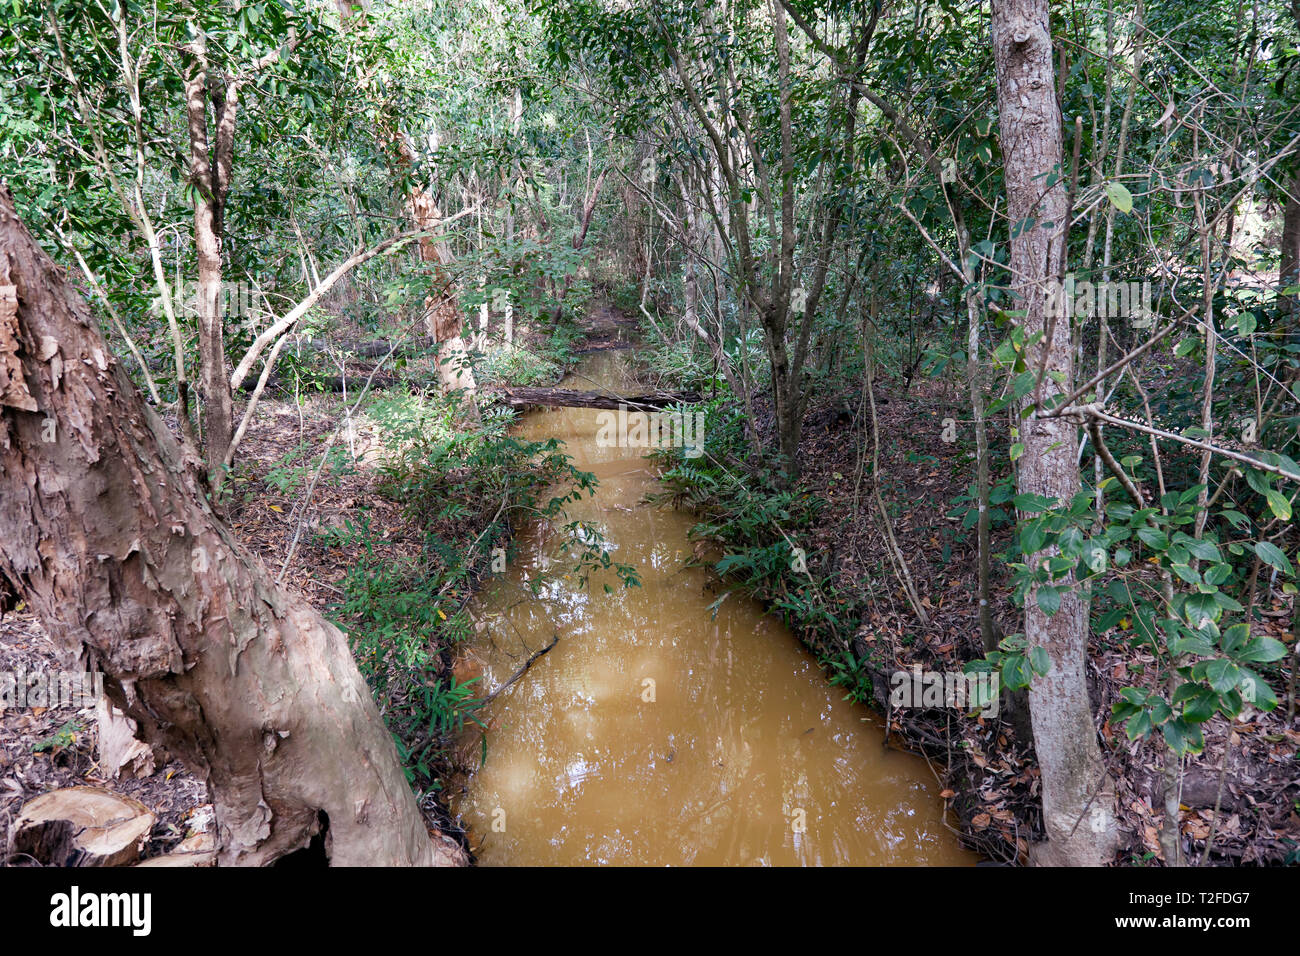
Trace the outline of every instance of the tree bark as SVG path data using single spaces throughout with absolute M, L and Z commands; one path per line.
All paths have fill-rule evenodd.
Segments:
M 195 60 L 184 78 L 190 154 L 190 174 L 194 192 L 194 238 L 198 272 L 195 298 L 198 316 L 201 384 L 204 402 L 204 447 L 212 480 L 217 482 L 233 433 L 233 401 L 225 357 L 221 294 L 223 274 L 222 247 L 225 202 L 230 180 L 237 101 L 237 85 L 212 93 L 201 38 L 192 50 Z M 207 100 L 211 93 L 216 114 L 215 134 L 210 142 L 208 130 Z
M 1280 242 L 1279 299 L 1279 315 L 1293 319 L 1300 311 L 1300 297 L 1294 294 L 1284 295 L 1286 289 L 1300 284 L 1300 171 L 1291 182 L 1284 210 L 1283 224 Z
M 407 784 L 394 746 L 341 633 L 298 597 L 280 588 L 214 514 L 199 486 L 200 462 L 189 459 L 110 353 L 88 309 L 16 217 L 10 194 L 0 190 L 0 306 L 15 327 L 25 401 L 6 395 L 0 416 L 0 574 L 14 582 L 63 652 L 83 668 L 101 670 L 110 700 L 137 723 L 144 740 L 162 745 L 207 782 L 215 809 L 221 864 L 263 865 L 304 846 L 326 826 L 326 851 L 332 864 L 406 865 L 456 861 L 459 852 L 431 839 Z
M 453 259 L 446 240 L 435 240 L 426 236 L 419 241 L 419 259 L 431 267 L 434 291 L 425 301 L 427 333 L 438 343 L 435 361 L 440 381 L 447 392 L 459 391 L 463 396 L 465 411 L 476 414 L 473 396 L 477 389 L 470 358 L 463 337 L 463 319 L 457 298 L 451 288 L 451 281 L 445 270 Z M 414 226 L 418 229 L 437 232 L 444 218 L 433 196 L 427 188 L 415 187 L 410 197 L 409 206 Z M 410 168 L 414 168 L 414 156 L 403 141 L 400 152 Z
M 1012 230 L 1010 267 L 1026 340 L 1044 336 L 1028 353 L 1030 368 L 1046 370 L 1039 388 L 1025 397 L 1026 408 L 1071 389 L 1072 359 L 1070 321 L 1048 321 L 1045 312 L 1047 282 L 1058 277 L 1064 253 L 1062 221 L 1067 214 L 1060 112 L 1055 92 L 1048 0 L 995 0 L 992 6 L 992 32 L 1008 212 Z M 1060 609 L 1049 617 L 1038 607 L 1035 588 L 1026 597 L 1025 632 L 1031 646 L 1044 648 L 1050 661 L 1050 672 L 1033 680 L 1029 693 L 1035 747 L 1040 766 L 1047 844 L 1034 854 L 1039 861 L 1079 865 L 1101 865 L 1112 861 L 1115 843 L 1114 790 L 1102 764 L 1086 683 L 1088 625 L 1086 604 L 1074 579 L 1065 580 Z M 1018 491 L 1045 495 L 1067 505 L 1079 488 L 1076 425 L 1059 417 L 1039 419 L 1029 416 L 1024 422 L 1024 450 L 1018 476 Z M 1027 558 L 1033 568 L 1051 556 L 1050 551 Z

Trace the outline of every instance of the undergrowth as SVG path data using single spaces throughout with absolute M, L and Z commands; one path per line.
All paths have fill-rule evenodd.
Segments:
M 452 743 L 468 725 L 478 724 L 474 680 L 459 683 L 450 671 L 456 647 L 474 634 L 466 607 L 481 576 L 506 565 L 512 521 L 561 516 L 565 505 L 594 490 L 595 476 L 575 469 L 557 441 L 524 441 L 507 433 L 512 416 L 508 411 L 486 412 L 476 428 L 457 420 L 452 403 L 441 397 L 396 393 L 376 400 L 366 413 L 382 436 L 379 491 L 404 506 L 406 519 L 423 532 L 417 554 L 396 557 L 367 512 L 329 532 L 325 544 L 349 551 L 351 564 L 341 585 L 343 598 L 332 610 L 335 621 L 345 630 L 360 669 L 396 742 L 410 782 L 422 792 L 439 790 L 450 765 Z M 586 570 L 612 564 L 601 547 L 585 541 L 579 561 Z
M 735 592 L 759 598 L 806 642 L 835 685 L 845 687 L 851 700 L 870 701 L 871 680 L 864 661 L 855 657 L 850 644 L 857 624 L 844 615 L 844 603 L 838 599 L 831 574 L 821 570 L 805 535 L 815 526 L 823 501 L 797 488 L 782 488 L 775 480 L 776 470 L 754 462 L 743 433 L 743 415 L 732 403 L 717 400 L 697 406 L 705 415 L 703 456 L 687 458 L 682 449 L 668 448 L 653 452 L 665 490 L 653 498 L 690 509 L 700 520 L 691 528 L 690 538 L 719 544 L 726 553 L 711 565 L 730 585 L 710 607 L 714 611 Z

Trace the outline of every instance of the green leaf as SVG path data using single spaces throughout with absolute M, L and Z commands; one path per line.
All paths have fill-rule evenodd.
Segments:
M 1232 572 L 1231 565 L 1224 563 L 1219 563 L 1214 565 L 1206 571 L 1204 575 L 1205 579 L 1208 583 L 1216 586 L 1224 584 L 1231 576 Z
M 1130 740 L 1137 740 L 1146 736 L 1152 729 L 1152 725 L 1150 714 L 1146 711 L 1141 711 L 1128 720 L 1126 727 L 1126 733 Z
M 1278 547 L 1267 541 L 1255 542 L 1254 548 L 1260 559 L 1271 566 L 1289 575 L 1294 573 L 1291 563 L 1284 553 Z
M 1119 211 L 1126 214 L 1131 212 L 1133 207 L 1133 199 L 1131 193 L 1123 184 L 1114 181 L 1106 183 L 1105 190 L 1107 196 Z
M 1244 648 L 1236 656 L 1237 660 L 1255 663 L 1266 663 L 1280 659 L 1286 655 L 1286 646 L 1277 640 L 1269 637 L 1258 637 L 1248 642 Z
M 1038 606 L 1044 613 L 1050 616 L 1054 614 L 1059 610 L 1061 603 L 1061 596 L 1060 589 L 1045 585 L 1038 588 L 1035 598 Z
M 1272 711 L 1278 704 L 1278 699 L 1267 682 L 1258 674 L 1252 670 L 1243 667 L 1239 684 L 1239 692 L 1244 701 L 1262 711 Z
M 1234 663 L 1227 659 L 1217 658 L 1206 663 L 1204 670 L 1205 676 L 1212 688 L 1220 693 L 1226 693 L 1237 686 L 1240 676 L 1240 670 Z
M 1137 530 L 1137 535 L 1139 539 L 1153 549 L 1159 551 L 1163 551 L 1169 548 L 1169 540 L 1165 533 L 1159 529 L 1149 526 L 1145 526 Z
M 1196 558 L 1217 563 L 1221 562 L 1222 558 L 1217 547 L 1213 542 L 1203 539 L 1198 540 L 1184 534 L 1178 536 L 1179 543 L 1183 544 Z
M 1033 676 L 1030 663 L 1026 656 L 1019 654 L 1011 654 L 1005 659 L 1002 672 L 1003 676 L 1002 681 L 1010 690 L 1018 690 L 1028 687 Z
M 1204 656 L 1213 652 L 1214 646 L 1206 635 L 1196 634 L 1191 634 L 1187 636 L 1178 638 L 1170 643 L 1170 650 L 1174 655 L 1194 654 L 1200 656 Z
M 1033 513 L 1045 511 L 1055 505 L 1056 499 L 1033 493 L 1017 494 L 1012 500 L 1017 509 L 1026 513 Z
M 1289 500 L 1277 490 L 1270 488 L 1265 491 L 1270 510 L 1277 518 L 1284 521 L 1290 521 L 1292 514 L 1292 509 Z

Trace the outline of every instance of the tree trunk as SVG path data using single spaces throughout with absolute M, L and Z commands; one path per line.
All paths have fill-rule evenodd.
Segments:
M 968 328 L 966 374 L 976 439 L 977 505 L 977 568 L 979 619 L 982 645 L 986 653 L 996 651 L 998 642 L 993 625 L 991 602 L 990 573 L 991 538 L 989 449 L 979 358 L 981 310 L 975 287 L 974 267 L 971 263 L 969 234 L 963 220 L 958 229 L 959 253 L 962 267 L 965 271 L 966 288 L 963 297 L 967 312 Z
M 588 232 L 595 206 L 609 171 L 607 167 L 599 173 L 593 187 L 584 199 L 581 217 L 571 243 L 572 248 L 576 251 L 582 250 Z M 563 302 L 572 285 L 572 275 L 566 275 L 552 314 L 552 322 L 559 323 L 563 313 Z
M 1292 180 L 1284 211 L 1283 225 L 1280 242 L 1279 313 L 1287 317 L 1293 317 L 1300 312 L 1300 297 L 1294 294 L 1284 295 L 1285 289 L 1300 285 L 1300 171 Z
M 196 291 L 200 356 L 200 378 L 204 402 L 204 445 L 211 480 L 217 484 L 233 433 L 233 399 L 225 355 L 222 308 L 222 239 L 225 198 L 228 190 L 233 153 L 233 137 L 237 104 L 237 85 L 213 95 L 217 126 L 210 142 L 208 131 L 207 101 L 210 91 L 201 40 L 194 49 L 195 62 L 185 77 L 186 108 L 190 150 L 190 174 L 195 193 L 194 235 L 198 272 Z
M 683 245 L 684 255 L 684 273 L 683 284 L 684 306 L 684 320 L 687 326 L 693 330 L 701 329 L 699 304 L 700 298 L 696 262 L 696 257 L 699 253 L 700 239 L 699 218 L 696 213 L 694 196 L 690 195 L 688 178 L 684 175 L 680 181 L 683 204 L 683 229 L 686 240 Z
M 433 275 L 433 292 L 425 301 L 427 333 L 437 342 L 436 366 L 440 382 L 447 392 L 461 392 L 466 411 L 475 415 L 477 410 L 473 400 L 477 387 L 470 357 L 463 338 L 463 319 L 458 301 L 445 270 L 451 261 L 451 253 L 446 241 L 423 236 L 418 246 L 420 260 L 430 265 Z M 417 229 L 435 231 L 440 227 L 443 217 L 432 194 L 426 189 L 417 187 L 412 193 L 409 203 L 413 223 Z M 403 142 L 403 157 L 413 164 L 413 158 Z
M 263 865 L 304 846 L 326 826 L 325 848 L 332 864 L 426 864 L 455 861 L 460 852 L 431 840 L 403 774 L 393 742 L 339 632 L 301 599 L 281 589 L 214 515 L 198 484 L 198 462 L 188 459 L 110 353 L 88 309 L 18 220 L 8 191 L 0 191 L 0 306 L 17 332 L 9 346 L 22 363 L 18 401 L 6 392 L 0 423 L 0 574 L 14 582 L 66 656 L 105 675 L 105 690 L 115 705 L 137 722 L 144 740 L 164 746 L 207 782 L 215 809 L 221 864 Z
M 1041 401 L 1071 388 L 1072 362 L 1070 321 L 1046 322 L 1045 305 L 1047 282 L 1058 277 L 1063 255 L 1063 218 L 1067 215 L 1063 173 L 1061 118 L 1055 92 L 1048 0 L 995 0 L 992 7 L 992 31 L 1009 220 L 1012 226 L 1010 268 L 1027 341 L 1043 334 L 1043 340 L 1028 351 L 1029 368 L 1044 368 Z M 1042 774 L 1044 817 L 1048 840 L 1035 859 L 1074 865 L 1100 865 L 1112 861 L 1115 843 L 1113 786 L 1102 764 L 1087 691 L 1086 674 L 1088 630 L 1087 607 L 1073 578 L 1066 581 L 1059 611 L 1049 617 L 1036 604 L 1036 589 L 1026 597 L 1025 632 L 1031 646 L 1045 648 L 1051 664 L 1048 674 L 1033 680 L 1029 693 L 1035 747 Z M 1067 505 L 1079 488 L 1076 426 L 1062 418 L 1024 420 L 1024 450 L 1018 476 L 1019 492 L 1041 494 Z M 1036 567 L 1051 554 L 1039 553 L 1028 560 Z M 1024 400 L 1030 406 L 1037 400 L 1032 391 Z

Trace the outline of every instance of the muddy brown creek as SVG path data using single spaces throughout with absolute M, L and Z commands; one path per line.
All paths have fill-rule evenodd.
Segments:
M 529 412 L 517 427 L 523 438 L 560 438 L 576 466 L 600 479 L 597 493 L 567 507 L 568 520 L 540 521 L 516 529 L 518 553 L 508 570 L 486 585 L 472 608 L 482 627 L 460 665 L 482 675 L 482 693 L 496 689 L 557 635 L 558 643 L 480 713 L 489 733 L 486 760 L 452 795 L 482 865 L 774 865 L 969 864 L 975 861 L 945 825 L 939 784 L 923 759 L 883 748 L 880 724 L 865 708 L 844 701 L 790 631 L 753 601 L 732 594 L 713 614 L 709 571 L 684 566 L 691 555 L 690 514 L 641 503 L 657 484 L 642 448 L 599 447 L 599 410 L 567 408 Z M 642 586 L 627 587 L 603 570 L 582 587 L 564 550 L 566 522 L 575 520 L 602 535 L 612 560 L 636 567 Z M 563 387 L 634 392 L 623 352 L 589 354 Z

